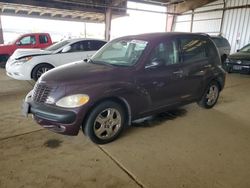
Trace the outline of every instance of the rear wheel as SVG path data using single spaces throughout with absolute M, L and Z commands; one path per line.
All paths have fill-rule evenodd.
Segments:
M 105 101 L 94 108 L 88 117 L 85 125 L 83 129 L 85 134 L 90 138 L 90 140 L 97 144 L 105 144 L 111 142 L 117 138 L 119 137 L 119 136 L 122 132 L 125 126 L 125 118 L 126 120 L 125 112 L 121 105 L 112 101 Z
M 1 68 L 5 68 L 6 63 L 9 57 L 8 55 L 0 55 L 0 66 Z
M 32 80 L 33 78 L 36 82 L 40 77 L 40 76 L 49 70 L 55 67 L 51 66 L 53 65 L 45 64 L 40 64 L 38 65 L 33 69 L 32 74 Z
M 220 88 L 219 90 L 219 86 L 216 81 L 215 83 L 214 81 L 210 83 L 205 91 L 205 92 L 202 97 L 202 99 L 197 103 L 202 107 L 208 109 L 213 107 L 217 102 L 219 96 Z

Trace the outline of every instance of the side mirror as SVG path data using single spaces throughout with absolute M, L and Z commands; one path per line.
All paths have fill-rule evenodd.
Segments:
M 71 46 L 67 46 L 62 49 L 62 53 L 65 53 L 70 51 L 71 50 Z
M 22 44 L 20 43 L 22 42 L 18 41 L 17 40 L 16 45 L 20 46 Z
M 164 60 L 155 58 L 155 59 L 152 60 L 149 64 L 145 66 L 146 69 L 150 68 L 154 68 L 163 66 L 164 64 Z
M 237 53 L 238 52 L 241 50 L 237 49 Z

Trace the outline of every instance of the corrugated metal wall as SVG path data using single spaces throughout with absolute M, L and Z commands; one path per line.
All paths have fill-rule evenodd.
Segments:
M 226 37 L 231 45 L 233 47 L 232 48 L 231 52 L 235 52 L 236 50 L 241 48 L 245 45 L 249 43 L 250 43 L 250 8 L 239 8 L 241 9 L 236 9 L 226 10 L 224 16 L 224 22 L 222 28 L 222 35 Z M 229 7 L 238 6 L 250 4 L 250 0 L 227 0 L 226 3 L 226 7 Z
M 223 10 L 224 5 L 223 0 L 219 0 L 212 3 L 208 4 L 193 11 L 193 23 L 192 20 L 192 11 L 187 12 L 181 16 L 177 16 L 173 26 L 173 31 L 194 32 L 202 32 L 207 33 L 212 35 L 216 35 L 220 34 L 228 39 L 229 43 L 230 43 L 232 48 L 231 52 L 235 52 L 238 49 L 249 43 L 250 43 L 250 8 L 234 8 L 239 6 L 250 5 L 250 0 L 226 0 L 224 15 Z M 230 7 L 230 8 L 235 7 L 232 9 L 226 9 Z

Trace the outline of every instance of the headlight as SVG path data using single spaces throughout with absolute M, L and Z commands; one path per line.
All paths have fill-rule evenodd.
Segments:
M 32 59 L 32 56 L 27 56 L 29 57 L 26 57 L 19 59 L 14 62 L 15 65 L 20 65 Z
M 56 102 L 56 105 L 61 107 L 68 108 L 73 108 L 81 106 L 85 104 L 89 101 L 89 96 L 84 94 L 75 94 L 77 95 L 72 95 L 61 98 L 60 100 Z

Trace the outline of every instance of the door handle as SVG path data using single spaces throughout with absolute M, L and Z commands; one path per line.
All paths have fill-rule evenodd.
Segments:
M 174 72 L 172 73 L 174 74 L 183 74 L 183 70 L 179 70 Z

